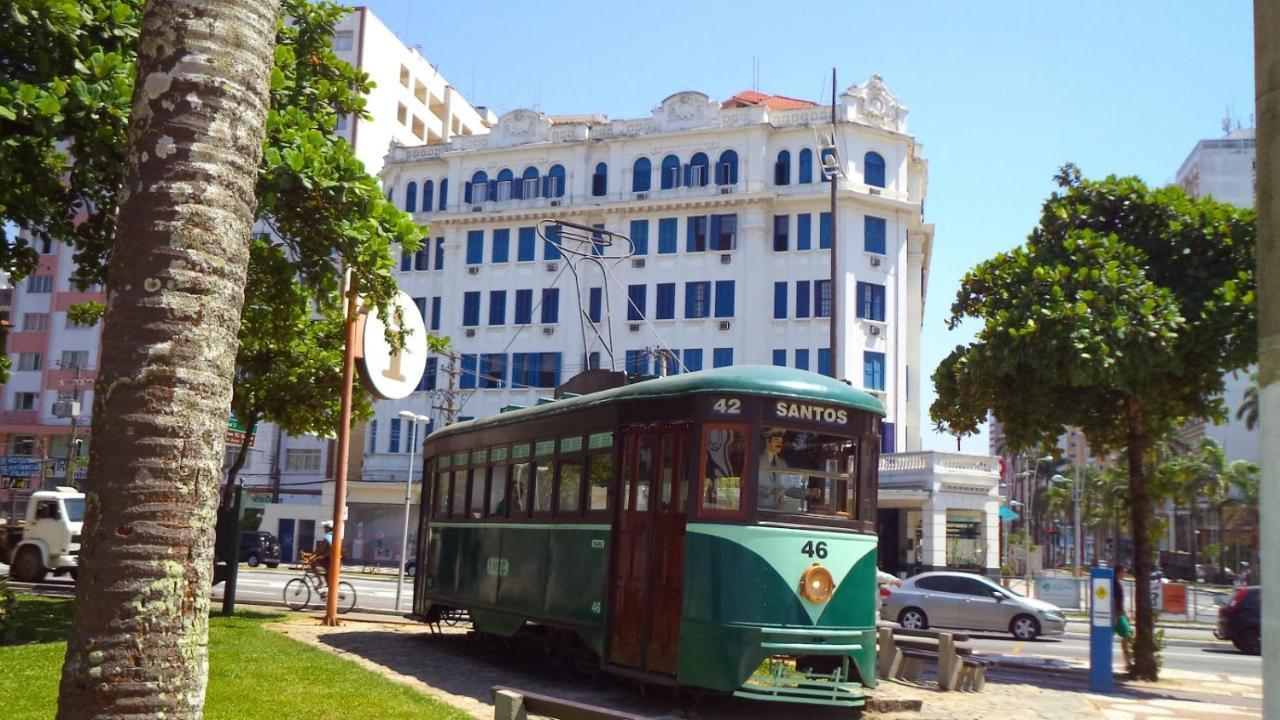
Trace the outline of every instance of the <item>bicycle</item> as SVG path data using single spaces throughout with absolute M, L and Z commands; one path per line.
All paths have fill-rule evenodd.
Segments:
M 304 575 L 300 578 L 295 577 L 287 582 L 283 590 L 284 602 L 289 609 L 296 611 L 301 611 L 309 605 L 313 592 L 323 599 L 327 593 L 323 580 L 314 573 L 310 565 L 309 559 L 304 557 Z M 344 580 L 339 582 L 338 587 L 337 610 L 339 614 L 346 614 L 354 608 L 357 598 L 355 588 L 348 582 Z

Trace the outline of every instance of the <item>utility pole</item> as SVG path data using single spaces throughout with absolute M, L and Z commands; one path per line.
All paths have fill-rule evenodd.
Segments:
M 64 481 L 66 485 L 73 486 L 75 475 L 75 462 L 78 456 L 77 449 L 77 436 L 78 417 L 81 413 L 80 402 L 80 389 L 93 381 L 81 377 L 81 367 L 78 361 L 73 360 L 69 368 L 63 369 L 73 369 L 75 373 L 74 378 L 70 380 L 71 388 L 70 392 L 59 391 L 59 400 L 54 407 L 54 416 L 69 418 L 70 424 L 70 430 L 67 449 L 65 455 L 65 464 Z M 67 382 L 61 380 L 60 385 Z
M 1084 560 L 1082 541 L 1081 516 L 1081 503 L 1083 492 L 1081 462 L 1083 455 L 1083 433 L 1077 429 L 1072 431 L 1075 441 L 1075 457 L 1073 461 L 1074 468 L 1072 489 L 1073 499 L 1073 525 L 1074 563 L 1075 569 L 1072 575 L 1079 576 L 1082 571 Z
M 840 309 L 838 288 L 839 282 L 837 256 L 837 195 L 839 174 L 837 165 L 837 171 L 830 174 L 830 279 L 829 369 L 830 378 L 839 378 L 842 374 L 839 361 L 838 342 Z M 836 67 L 832 68 L 831 119 L 831 138 L 832 152 L 836 163 L 842 163 L 837 151 L 836 76 Z
M 446 355 L 448 362 L 443 371 L 448 378 L 446 390 L 438 390 L 441 400 L 440 404 L 432 405 L 433 409 L 441 411 L 444 420 L 443 425 L 447 426 L 453 424 L 460 411 L 456 404 L 457 390 L 457 379 L 461 372 L 458 366 L 459 354 L 450 350 Z

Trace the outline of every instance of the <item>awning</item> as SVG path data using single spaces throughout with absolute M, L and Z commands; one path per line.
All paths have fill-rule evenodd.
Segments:
M 1020 515 L 1016 512 L 1006 507 L 1001 507 L 999 510 L 999 516 L 1001 520 L 1016 520 L 1020 519 Z

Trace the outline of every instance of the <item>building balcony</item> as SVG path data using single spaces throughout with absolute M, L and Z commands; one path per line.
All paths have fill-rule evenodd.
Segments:
M 929 493 L 936 493 L 954 488 L 981 492 L 985 494 L 992 493 L 997 489 L 999 478 L 999 458 L 994 456 L 936 452 L 923 452 L 899 453 L 881 455 L 879 462 L 879 487 L 883 490 L 917 490 Z

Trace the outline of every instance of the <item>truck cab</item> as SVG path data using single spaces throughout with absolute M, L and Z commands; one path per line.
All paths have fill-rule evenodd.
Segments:
M 70 573 L 74 577 L 77 569 L 85 507 L 85 495 L 73 488 L 59 487 L 53 490 L 36 491 L 29 499 L 24 523 L 16 528 L 10 528 L 0 551 L 0 558 L 10 563 L 10 573 L 15 580 L 27 582 L 40 582 L 49 571 L 59 575 Z

